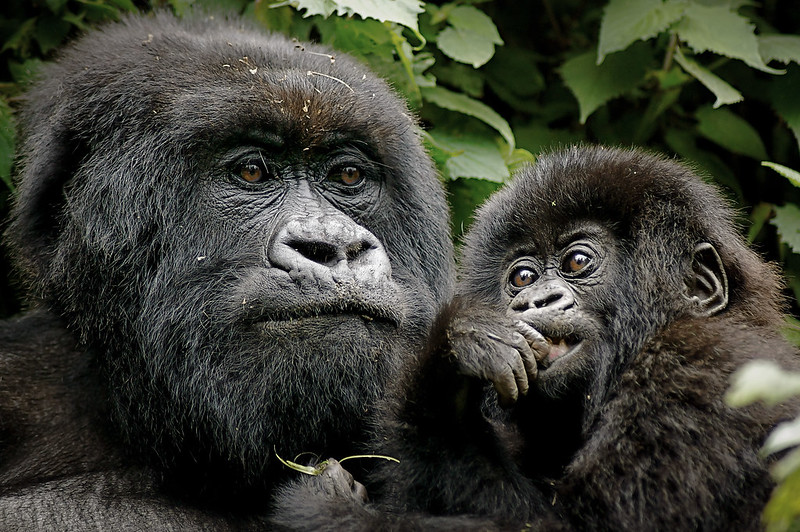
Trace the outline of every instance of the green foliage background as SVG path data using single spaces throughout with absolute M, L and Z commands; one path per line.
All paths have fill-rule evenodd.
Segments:
M 721 186 L 740 209 L 743 232 L 766 257 L 783 265 L 795 316 L 800 292 L 800 145 L 800 5 L 791 0 L 541 0 L 462 0 L 426 2 L 411 0 L 7 0 L 0 9 L 0 220 L 5 220 L 13 190 L 15 134 L 14 116 L 21 94 L 42 61 L 50 60 L 60 45 L 98 23 L 118 18 L 124 12 L 170 9 L 182 16 L 192 11 L 235 12 L 252 19 L 266 29 L 328 44 L 358 57 L 391 82 L 420 117 L 425 138 L 450 194 L 455 240 L 459 239 L 477 204 L 509 178 L 515 168 L 552 147 L 580 141 L 642 146 L 684 158 Z M 5 259 L 0 259 L 0 318 L 18 311 L 22 307 Z M 800 513 L 796 505 L 771 523 L 779 528 Z M 800 466 L 792 480 L 800 491 Z M 787 333 L 799 340 L 797 324 Z

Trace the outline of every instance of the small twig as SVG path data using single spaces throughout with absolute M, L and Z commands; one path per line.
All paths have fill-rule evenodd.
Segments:
M 342 84 L 347 87 L 350 91 L 354 93 L 355 91 L 345 82 L 344 81 L 333 76 L 328 75 L 323 73 L 312 71 L 307 71 L 307 75 L 311 76 L 312 75 L 316 75 L 331 79 L 336 81 Z

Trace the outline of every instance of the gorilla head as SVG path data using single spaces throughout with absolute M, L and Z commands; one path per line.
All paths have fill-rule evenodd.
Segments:
M 547 394 L 584 393 L 600 400 L 613 378 L 653 335 L 679 318 L 714 316 L 727 307 L 729 313 L 759 326 L 781 323 L 776 273 L 748 248 L 731 221 L 730 211 L 716 191 L 695 177 L 689 168 L 643 152 L 594 147 L 577 147 L 542 158 L 489 200 L 466 238 L 462 292 L 477 295 L 543 335 L 550 346 L 536 353 L 539 367 L 537 386 Z
M 46 305 L 64 317 L 93 358 L 109 400 L 114 427 L 127 445 L 174 471 L 195 470 L 204 477 L 234 479 L 242 485 L 264 485 L 272 475 L 273 451 L 289 457 L 304 451 L 338 455 L 348 452 L 363 436 L 364 422 L 403 357 L 412 354 L 450 285 L 452 255 L 445 198 L 407 110 L 387 86 L 350 58 L 220 21 L 179 22 L 163 14 L 153 18 L 131 18 L 88 35 L 66 50 L 31 92 L 23 116 L 25 140 L 18 200 L 7 235 L 21 266 Z

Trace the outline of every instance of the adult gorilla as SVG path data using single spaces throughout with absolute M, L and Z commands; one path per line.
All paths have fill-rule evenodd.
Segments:
M 774 270 L 747 247 L 733 223 L 733 214 L 716 191 L 681 164 L 638 151 L 586 146 L 549 154 L 521 173 L 482 207 L 465 241 L 458 300 L 442 312 L 420 369 L 410 374 L 385 419 L 392 423 L 383 452 L 401 460 L 385 468 L 385 490 L 370 492 L 404 516 L 399 521 L 348 500 L 349 521 L 368 530 L 394 523 L 400 529 L 417 519 L 436 527 L 438 521 L 420 514 L 479 514 L 513 530 L 755 530 L 773 483 L 758 448 L 777 422 L 796 415 L 797 406 L 769 409 L 761 405 L 734 410 L 723 401 L 731 373 L 748 360 L 765 357 L 797 370 L 800 364 L 796 350 L 781 337 L 780 281 Z M 330 504 L 302 522 L 322 524 L 339 509 Z M 292 508 L 283 504 L 279 516 L 291 523 Z
M 406 108 L 384 83 L 347 57 L 217 20 L 184 22 L 163 14 L 149 18 L 130 18 L 84 37 L 62 53 L 29 95 L 22 117 L 24 133 L 18 198 L 6 239 L 42 306 L 0 326 L 0 528 L 135 527 L 241 525 L 265 510 L 269 491 L 284 473 L 274 454 L 292 457 L 302 452 L 340 456 L 360 451 L 375 404 L 405 358 L 415 352 L 450 284 L 452 255 L 445 198 Z

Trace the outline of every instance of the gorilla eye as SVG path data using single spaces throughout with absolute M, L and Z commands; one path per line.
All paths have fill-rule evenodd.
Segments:
M 330 180 L 341 183 L 347 186 L 353 187 L 362 183 L 365 178 L 360 169 L 354 166 L 347 166 L 334 170 L 329 176 Z
M 242 166 L 239 171 L 239 176 L 245 181 L 249 183 L 258 183 L 266 179 L 268 172 L 259 165 L 254 163 L 249 163 Z
M 562 271 L 569 274 L 576 274 L 585 270 L 593 261 L 592 256 L 582 251 L 577 250 L 568 254 L 565 258 L 562 264 Z
M 514 269 L 511 273 L 509 283 L 516 288 L 523 288 L 532 284 L 537 278 L 536 272 L 527 266 L 521 266 Z

